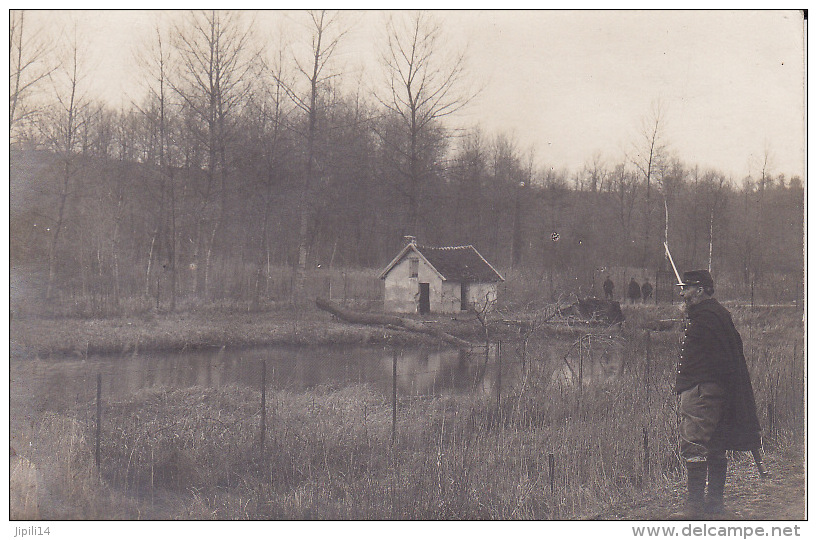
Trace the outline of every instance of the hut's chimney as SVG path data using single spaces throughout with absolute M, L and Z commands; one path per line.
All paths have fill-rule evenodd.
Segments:
M 405 244 L 416 245 L 416 237 L 414 236 L 403 236 L 403 239 Z

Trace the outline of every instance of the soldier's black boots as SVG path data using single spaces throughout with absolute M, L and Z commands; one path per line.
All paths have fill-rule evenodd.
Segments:
M 724 489 L 727 471 L 727 459 L 722 459 L 711 459 L 706 462 L 708 471 L 708 481 L 705 508 L 706 513 L 712 515 L 724 515 Z
M 682 510 L 671 515 L 670 519 L 704 519 L 704 497 L 707 480 L 707 462 L 701 461 L 699 462 L 686 462 L 687 474 L 687 499 Z

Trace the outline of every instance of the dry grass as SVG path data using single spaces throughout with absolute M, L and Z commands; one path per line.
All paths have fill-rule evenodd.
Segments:
M 494 395 L 444 395 L 427 399 L 401 399 L 393 445 L 391 399 L 364 385 L 338 389 L 323 387 L 308 392 L 270 391 L 267 396 L 264 454 L 260 442 L 260 392 L 245 387 L 149 389 L 104 405 L 100 472 L 95 469 L 93 407 L 47 416 L 37 427 L 31 458 L 48 478 L 45 518 L 72 519 L 484 519 L 576 519 L 596 516 L 622 501 L 636 499 L 644 490 L 676 482 L 680 474 L 676 436 L 677 402 L 671 391 L 677 348 L 678 332 L 646 332 L 636 322 L 672 315 L 671 311 L 657 311 L 638 306 L 627 309 L 628 325 L 618 337 L 591 336 L 596 352 L 606 343 L 616 343 L 615 378 L 587 378 L 583 386 L 557 376 L 565 363 L 560 354 L 553 354 L 553 335 L 543 334 L 529 342 L 526 351 L 526 382 L 522 390 L 506 391 L 498 408 Z M 747 345 L 747 351 L 768 452 L 786 451 L 803 440 L 803 352 L 792 345 L 802 339 L 802 327 L 790 312 L 764 313 L 735 309 L 735 319 Z M 577 349 L 567 360 L 577 364 Z M 574 330 L 568 340 L 588 331 Z

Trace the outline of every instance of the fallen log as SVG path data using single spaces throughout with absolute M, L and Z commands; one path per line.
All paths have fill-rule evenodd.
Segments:
M 392 315 L 354 311 L 346 309 L 328 300 L 321 298 L 316 298 L 317 307 L 328 312 L 344 321 L 352 323 L 393 327 L 430 335 L 459 348 L 472 348 L 477 345 L 442 331 L 436 328 L 427 326 L 420 322 Z

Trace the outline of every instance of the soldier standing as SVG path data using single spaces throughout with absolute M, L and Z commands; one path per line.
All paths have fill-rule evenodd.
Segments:
M 641 295 L 641 289 L 640 285 L 636 282 L 634 276 L 630 282 L 628 286 L 628 296 L 630 303 L 635 304 L 640 299 Z
M 684 272 L 680 294 L 684 299 L 685 327 L 677 370 L 675 392 L 680 395 L 680 450 L 687 469 L 687 500 L 683 511 L 673 514 L 673 518 L 690 519 L 724 515 L 723 496 L 727 470 L 726 450 L 748 451 L 760 448 L 761 441 L 753 391 L 743 352 L 742 340 L 734 325 L 730 314 L 714 297 L 714 284 L 710 273 L 706 270 Z
M 647 278 L 643 284 L 642 283 L 641 289 L 642 301 L 646 304 L 648 300 L 652 297 L 653 288 L 648 279 Z
M 612 300 L 613 296 L 614 284 L 611 279 L 609 274 L 603 284 L 603 288 L 605 295 L 606 300 Z

